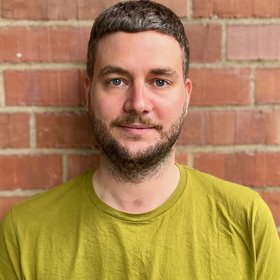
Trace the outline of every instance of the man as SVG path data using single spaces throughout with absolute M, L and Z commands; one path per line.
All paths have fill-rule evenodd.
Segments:
M 192 87 L 188 77 L 189 49 L 183 26 L 178 18 L 167 7 L 148 1 L 129 1 L 117 4 L 100 15 L 96 20 L 92 29 L 88 49 L 87 75 L 86 86 L 88 95 L 87 108 L 92 121 L 93 128 L 101 153 L 101 162 L 97 170 L 88 172 L 61 185 L 43 194 L 38 195 L 14 207 L 2 222 L 0 238 L 0 279 L 170 279 L 174 280 L 191 279 L 280 279 L 280 252 L 279 241 L 273 220 L 268 208 L 256 193 L 244 187 L 233 184 L 175 163 L 174 154 L 174 144 L 180 132 L 186 114 Z

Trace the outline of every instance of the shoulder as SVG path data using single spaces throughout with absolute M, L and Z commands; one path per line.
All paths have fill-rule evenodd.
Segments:
M 41 218 L 46 219 L 49 215 L 53 215 L 61 210 L 75 205 L 75 203 L 80 203 L 82 196 L 86 195 L 86 185 L 89 184 L 89 181 L 93 172 L 89 171 L 79 176 L 69 180 L 59 185 L 52 188 L 47 191 L 33 196 L 24 200 L 16 205 L 11 209 L 9 214 L 15 219 L 25 221 L 29 219 L 30 217 L 39 219 Z
M 247 231 L 254 235 L 256 238 L 264 235 L 265 233 L 270 232 L 270 234 L 275 235 L 276 229 L 275 224 L 270 209 L 258 193 L 248 187 L 224 180 L 211 175 L 188 167 L 184 167 L 187 174 L 187 193 L 191 198 L 192 196 L 194 201 L 200 208 L 203 204 L 203 208 L 213 215 L 217 215 L 221 219 L 225 220 L 225 225 L 234 224 L 238 226 L 238 227 L 247 228 Z
M 260 197 L 258 193 L 246 186 L 241 185 L 233 182 L 228 181 L 206 173 L 202 172 L 201 171 L 184 166 L 187 174 L 188 182 L 188 187 L 196 191 L 203 193 L 208 196 L 213 196 L 217 199 L 219 198 L 228 199 L 242 203 L 248 204 L 249 201 L 252 202 L 255 200 L 259 200 Z
M 260 215 L 265 217 L 272 216 L 269 209 L 259 194 L 255 191 L 245 186 L 224 180 L 201 171 L 184 166 L 187 175 L 187 184 L 186 188 L 188 197 L 192 197 L 195 203 L 205 205 L 210 209 L 214 209 L 224 217 L 228 217 L 230 219 L 239 219 L 246 223 L 250 224 L 256 222 L 256 217 Z
M 218 228 L 220 237 L 224 234 L 224 237 L 231 239 L 232 244 L 240 244 L 243 246 L 238 246 L 239 250 L 243 250 L 245 243 L 256 266 L 257 279 L 276 279 L 279 273 L 280 253 L 280 243 L 275 224 L 270 209 L 257 192 L 247 187 L 221 179 L 188 167 L 184 167 L 188 178 L 186 187 L 188 196 L 191 197 L 195 205 L 194 209 L 202 209 L 199 213 L 200 217 L 200 221 L 210 219 L 211 221 L 210 225 L 213 224 Z

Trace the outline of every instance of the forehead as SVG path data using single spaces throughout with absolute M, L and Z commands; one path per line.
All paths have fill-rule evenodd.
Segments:
M 145 31 L 134 33 L 118 32 L 106 35 L 98 43 L 96 52 L 95 71 L 107 64 L 112 64 L 126 68 L 140 68 L 142 69 L 152 67 L 158 67 L 164 64 L 172 68 L 180 68 L 182 72 L 182 51 L 179 44 L 176 39 L 169 35 L 154 31 Z

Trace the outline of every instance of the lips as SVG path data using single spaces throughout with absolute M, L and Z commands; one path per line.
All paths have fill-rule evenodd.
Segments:
M 153 126 L 144 124 L 128 124 L 124 125 L 120 125 L 120 127 L 131 129 L 150 129 L 154 128 Z
M 149 119 L 145 118 L 141 116 L 130 115 L 124 118 L 118 118 L 112 121 L 111 126 L 112 127 L 116 127 L 120 128 L 125 129 L 128 131 L 133 131 L 137 132 L 142 131 L 153 129 L 159 131 L 161 131 L 163 127 L 162 126 L 162 125 L 156 123 Z
M 152 127 L 154 126 L 142 124 L 136 123 L 132 123 L 134 124 L 124 124 L 117 126 L 120 130 L 121 129 L 124 134 L 125 135 L 130 138 L 135 140 L 139 140 L 140 139 L 139 137 L 141 137 L 141 138 L 146 136 L 152 131 L 156 128 Z

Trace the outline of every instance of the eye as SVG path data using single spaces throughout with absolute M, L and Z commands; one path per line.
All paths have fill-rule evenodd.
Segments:
M 113 79 L 112 79 L 107 82 L 109 86 L 118 87 L 125 84 L 124 83 L 120 78 L 115 78 Z
M 169 85 L 170 83 L 163 79 L 156 79 L 154 82 L 154 84 L 158 87 L 165 87 Z

